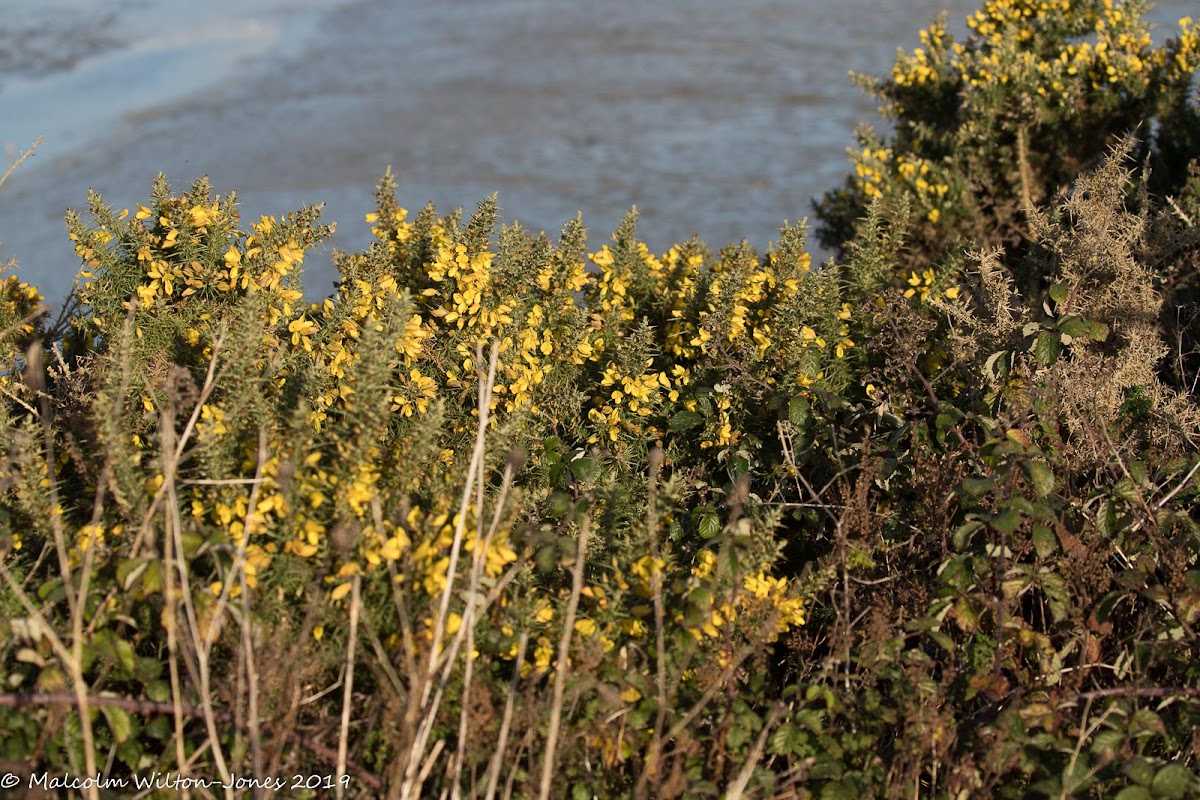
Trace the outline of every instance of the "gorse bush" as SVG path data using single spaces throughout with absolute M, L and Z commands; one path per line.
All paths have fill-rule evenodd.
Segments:
M 715 253 L 693 239 L 656 256 L 638 239 L 634 211 L 598 249 L 575 219 L 556 241 L 499 223 L 494 196 L 469 216 L 400 209 L 390 173 L 379 184 L 368 249 L 333 256 L 340 280 L 320 303 L 303 301 L 302 267 L 331 232 L 316 207 L 248 222 L 203 179 L 179 195 L 160 177 L 145 203 L 118 213 L 96 195 L 67 224 L 82 265 L 79 288 L 57 322 L 47 319 L 36 290 L 10 276 L 0 286 L 0 580 L 0 757 L 6 769 L 85 796 L 245 796 L 278 778 L 285 796 L 660 797 L 1188 797 L 1199 791 L 1200 431 L 1194 351 L 1197 169 L 1178 168 L 1171 184 L 1141 166 L 1195 159 L 1195 141 L 1165 132 L 1196 114 L 1194 29 L 1151 49 L 1136 4 L 987 4 L 966 46 L 950 45 L 939 23 L 883 84 L 899 121 L 894 148 L 858 158 L 849 191 L 822 205 L 823 236 L 839 236 L 840 260 L 812 270 L 804 225 L 786 226 L 765 255 L 743 242 Z M 1047 146 L 1086 128 L 1092 138 L 1051 158 Z M 1118 135 L 1154 117 L 1141 139 Z
M 857 76 L 859 84 L 881 100 L 880 110 L 895 126 L 888 140 L 865 128 L 858 133 L 860 148 L 849 151 L 855 168 L 843 187 L 827 193 L 817 205 L 821 244 L 845 252 L 873 200 L 892 206 L 905 200 L 906 248 L 896 255 L 899 270 L 919 274 L 929 261 L 972 245 L 1024 248 L 1034 237 L 1030 212 L 1043 204 L 1059 202 L 1081 172 L 1095 168 L 1118 138 L 1136 132 L 1141 142 L 1137 162 L 1149 167 L 1152 188 L 1160 195 L 1179 195 L 1188 183 L 1197 191 L 1187 165 L 1200 155 L 1194 77 L 1200 62 L 1200 32 L 1191 18 L 1180 19 L 1178 31 L 1154 48 L 1144 13 L 1150 4 L 1133 0 L 990 0 L 966 20 L 970 35 L 959 44 L 947 33 L 945 17 L 920 33 L 922 47 L 901 53 L 888 77 Z M 1021 287 L 1038 289 L 1040 276 L 1017 269 Z

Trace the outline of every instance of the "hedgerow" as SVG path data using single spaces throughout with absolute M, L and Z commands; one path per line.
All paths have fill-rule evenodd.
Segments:
M 1198 790 L 1200 555 L 1196 325 L 1197 177 L 1195 31 L 1189 21 L 1161 49 L 1149 46 L 1140 3 L 993 3 L 971 17 L 968 43 L 950 44 L 940 20 L 877 86 L 897 124 L 893 146 L 865 140 L 846 188 L 820 205 L 821 236 L 840 256 L 813 269 L 805 225 L 786 225 L 766 254 L 743 242 L 715 252 L 693 239 L 656 256 L 638 239 L 636 211 L 598 248 L 577 218 L 555 240 L 499 223 L 495 196 L 469 216 L 400 209 L 390 173 L 379 182 L 368 249 L 335 255 L 336 290 L 315 304 L 303 300 L 302 267 L 331 232 L 316 207 L 248 222 L 203 179 L 179 195 L 160 176 L 144 204 L 118 212 L 94 194 L 67 225 L 82 266 L 78 288 L 55 321 L 35 289 L 11 276 L 0 285 L 0 677 L 0 762 L 18 775 L 101 776 L 82 796 L 126 796 L 151 775 L 183 777 L 194 796 L 244 796 L 250 779 L 281 778 L 290 796 L 743 797 L 1189 797 Z M 184 785 L 166 782 L 143 796 L 175 796 Z

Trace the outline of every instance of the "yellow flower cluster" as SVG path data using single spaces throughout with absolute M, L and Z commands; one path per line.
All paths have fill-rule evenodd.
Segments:
M 1052 15 L 1060 15 L 1068 13 L 1071 9 L 1071 0 L 986 0 L 982 8 L 967 18 L 967 26 L 991 44 L 1000 44 L 1009 32 L 1015 30 L 1020 41 L 1027 41 L 1033 38 L 1035 25 L 1043 24 Z
M 795 627 L 804 625 L 806 621 L 805 603 L 787 579 L 772 576 L 766 566 L 744 576 L 741 585 L 721 599 L 712 592 L 716 555 L 710 549 L 700 551 L 687 584 L 692 590 L 691 596 L 704 598 L 698 614 L 693 614 L 690 625 L 686 614 L 678 613 L 675 617 L 676 622 L 685 624 L 692 637 L 698 641 L 727 637 L 738 619 L 753 617 L 760 635 L 765 634 L 766 641 L 771 642 Z M 770 627 L 760 627 L 766 620 Z
M 1154 67 L 1163 65 L 1165 50 L 1153 50 L 1149 29 L 1139 16 L 1128 11 L 1124 3 L 1105 0 L 1094 10 L 1072 8 L 1068 0 L 990 0 L 966 21 L 983 46 L 970 50 L 954 45 L 955 63 L 966 89 L 983 89 L 994 84 L 1032 85 L 1036 94 L 1062 106 L 1065 95 L 1079 90 L 1074 87 L 1080 80 L 1084 88 L 1103 90 L 1115 87 L 1144 88 L 1150 84 Z M 1047 52 L 1029 49 L 1013 50 L 1008 44 L 1029 45 L 1042 30 L 1064 30 L 1068 32 L 1061 51 Z
M 766 565 L 745 575 L 729 586 L 717 579 L 717 554 L 707 547 L 698 552 L 690 568 L 682 568 L 661 558 L 646 555 L 631 562 L 624 576 L 614 558 L 612 571 L 583 586 L 580 610 L 573 627 L 577 647 L 607 653 L 617 647 L 644 648 L 653 623 L 652 599 L 659 590 L 671 607 L 681 607 L 666 618 L 667 625 L 680 630 L 700 644 L 708 643 L 720 651 L 730 639 L 750 637 L 769 643 L 806 622 L 806 604 L 791 581 L 772 575 Z M 534 602 L 533 620 L 539 631 L 533 643 L 531 662 L 522 665 L 522 674 L 545 673 L 556 666 L 557 615 L 551 598 L 541 597 Z M 641 692 L 628 686 L 623 701 L 633 704 L 641 699 Z M 516 656 L 515 646 L 500 652 L 505 659 Z M 565 594 L 559 596 L 558 602 L 565 602 Z
M 894 171 L 904 182 L 909 192 L 926 212 L 928 220 L 934 223 L 938 222 L 950 188 L 943 170 L 928 160 L 915 156 L 902 154 L 896 157 L 894 163 Z
M 884 194 L 880 188 L 884 181 L 885 175 L 892 171 L 890 166 L 893 155 L 893 149 L 880 147 L 874 148 L 868 147 L 861 150 L 850 152 L 853 163 L 857 186 L 868 199 L 881 198 Z
M 367 214 L 365 218 L 367 223 L 372 225 L 371 232 L 377 239 L 386 243 L 391 255 L 396 255 L 402 245 L 411 239 L 413 224 L 407 220 L 408 210 L 403 208 L 394 208 L 389 215 L 381 215 L 383 212 L 374 212 Z M 387 226 L 380 224 L 381 220 L 389 223 Z
M 341 282 L 321 303 L 303 304 L 296 279 L 307 251 L 319 240 L 312 219 L 264 217 L 240 233 L 234 203 L 193 196 L 158 199 L 127 222 L 75 227 L 77 245 L 101 275 L 120 255 L 112 242 L 133 238 L 138 246 L 123 251 L 141 273 L 136 329 L 178 318 L 175 334 L 202 371 L 237 303 L 257 310 L 248 353 L 223 353 L 217 360 L 243 358 L 271 379 L 260 382 L 272 403 L 289 383 L 304 387 L 309 443 L 268 438 L 263 462 L 246 398 L 218 391 L 201 402 L 195 425 L 196 459 L 223 479 L 190 484 L 183 501 L 191 523 L 217 531 L 218 547 L 237 546 L 246 554 L 246 586 L 256 586 L 279 556 L 330 560 L 325 578 L 330 601 L 345 601 L 356 577 L 391 571 L 412 604 L 415 630 L 433 636 L 439 596 L 451 580 L 452 545 L 460 532 L 459 569 L 475 569 L 494 583 L 519 560 L 508 530 L 476 521 L 474 505 L 459 519 L 444 488 L 461 482 L 461 446 L 473 432 L 479 345 L 497 344 L 498 363 L 490 410 L 497 426 L 519 412 L 576 438 L 572 445 L 662 442 L 676 433 L 681 447 L 718 456 L 723 448 L 749 447 L 743 421 L 756 411 L 736 381 L 769 388 L 783 377 L 785 395 L 817 380 L 852 348 L 850 305 L 842 302 L 834 284 L 809 292 L 811 257 L 795 248 L 760 258 L 747 247 L 712 256 L 696 241 L 675 246 L 659 257 L 629 234 L 588 255 L 581 244 L 539 251 L 533 239 L 518 247 L 474 234 L 450 217 L 439 220 L 426 212 L 410 223 L 404 210 L 386 206 L 368 218 L 380 242 L 367 252 L 340 258 Z M 713 593 L 712 555 L 704 551 L 695 576 L 666 575 L 672 568 L 659 558 L 634 561 L 624 590 L 619 570 L 590 582 L 572 632 L 584 652 L 608 652 L 622 640 L 645 638 L 654 576 L 674 578 L 667 593 L 699 580 Z M 727 587 L 693 635 L 708 636 L 745 615 L 775 614 L 775 635 L 804 618 L 789 588 L 760 570 L 743 586 Z M 547 671 L 557 657 L 556 620 L 565 595 L 535 591 L 528 670 Z M 149 431 L 161 415 L 163 392 L 147 384 L 140 395 Z M 512 620 L 497 611 L 497 629 L 509 628 L 494 651 L 502 658 L 516 658 Z M 434 439 L 418 462 L 403 463 L 415 441 Z M 419 426 L 438 404 L 444 427 Z M 442 629 L 452 636 L 466 613 L 460 608 Z M 235 596 L 241 586 L 216 582 L 211 589 Z M 148 436 L 133 433 L 139 451 L 155 446 Z M 563 403 L 559 387 L 567 386 L 578 400 Z M 86 530 L 80 546 L 104 540 Z
M 1200 69 L 1200 29 L 1191 17 L 1183 17 L 1178 21 L 1180 32 L 1168 54 L 1168 62 L 1172 70 L 1177 74 L 1183 76 L 1192 75 Z
M 10 331 L 15 330 L 27 335 L 34 331 L 34 319 L 45 311 L 41 304 L 44 299 L 35 286 L 19 280 L 16 275 L 9 275 L 0 280 L 0 330 Z
M 674 369 L 674 378 L 663 372 L 646 371 L 636 375 L 623 374 L 616 364 L 610 363 L 604 371 L 600 381 L 602 392 L 611 389 L 607 396 L 601 398 L 588 410 L 588 418 L 606 433 L 608 439 L 615 441 L 624 427 L 632 431 L 641 430 L 632 421 L 653 415 L 665 397 L 673 402 L 679 399 L 680 390 L 690 381 L 687 368 L 678 366 Z M 652 426 L 642 431 L 648 436 L 657 437 L 662 433 Z M 648 371 L 655 361 L 649 358 L 644 365 Z M 599 437 L 593 436 L 588 442 L 596 442 Z
M 926 29 L 919 32 L 922 47 L 914 49 L 911 55 L 901 52 L 891 74 L 893 82 L 900 87 L 922 86 L 935 80 L 941 75 L 945 65 L 945 45 L 947 40 L 945 24 L 940 20 Z

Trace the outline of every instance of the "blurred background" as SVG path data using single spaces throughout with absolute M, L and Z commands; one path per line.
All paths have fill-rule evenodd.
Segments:
M 161 170 L 179 192 L 207 174 L 220 194 L 237 189 L 245 220 L 325 201 L 324 220 L 339 222 L 331 248 L 365 247 L 376 179 L 390 164 L 399 182 L 398 201 L 414 212 L 430 200 L 444 213 L 498 192 L 502 219 L 556 237 L 563 223 L 580 211 L 597 249 L 633 203 L 641 214 L 640 235 L 657 253 L 696 234 L 715 248 L 742 238 L 765 250 L 783 221 L 811 217 L 811 200 L 843 179 L 854 127 L 862 121 L 881 128 L 874 101 L 851 84 L 848 70 L 879 74 L 890 69 L 897 47 L 916 47 L 918 32 L 946 8 L 956 38 L 978 0 L 773 0 L 603 0 L 207 0 L 0 0 L 0 140 L 7 165 L 41 135 L 46 141 L 0 191 L 0 263 L 16 256 L 21 274 L 57 305 L 69 290 L 78 265 L 62 221 L 67 207 L 82 209 L 90 186 L 118 210 L 147 200 L 151 180 Z M 312 299 L 327 294 L 334 276 L 327 254 L 306 261 L 305 290 Z M 1160 42 L 1195 0 L 1165 0 L 1152 13 Z

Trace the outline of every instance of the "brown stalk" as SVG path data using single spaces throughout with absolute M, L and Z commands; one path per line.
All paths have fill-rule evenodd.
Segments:
M 657 706 L 654 729 L 648 756 L 634 789 L 634 798 L 644 797 L 650 776 L 658 772 L 662 747 L 667 708 L 666 669 L 665 660 L 665 612 L 662 594 L 662 573 L 658 566 L 662 558 L 657 532 L 657 496 L 659 473 L 665 457 L 661 448 L 656 447 L 651 450 L 649 458 L 650 466 L 647 525 L 653 568 L 651 583 L 655 629 L 656 654 L 655 659 Z
M 336 797 L 340 800 L 344 797 L 344 786 L 340 780 L 346 773 L 349 729 L 351 714 L 354 671 L 358 624 L 361 607 L 361 576 L 356 574 L 352 580 L 349 639 L 347 645 L 346 672 L 337 757 L 337 780 Z
M 550 720 L 540 785 L 539 800 L 549 800 L 560 730 L 566 679 L 569 668 L 569 651 L 579 600 L 583 586 L 583 575 L 590 532 L 590 519 L 585 517 L 578 537 L 576 558 L 572 573 L 572 587 L 560 637 Z
M 520 668 L 524 661 L 529 635 L 527 629 L 520 634 L 517 657 L 514 662 L 513 675 L 508 696 L 506 700 L 504 713 L 494 755 L 488 769 L 485 800 L 494 800 L 510 727 L 517 690 L 520 678 Z
M 415 714 L 421 715 L 406 761 L 398 796 L 404 800 L 418 796 L 424 779 L 432 768 L 432 762 L 444 747 L 444 742 L 439 740 L 427 758 L 424 754 L 449 676 L 452 663 L 465 632 L 460 628 L 444 663 L 441 649 L 460 553 L 465 532 L 466 510 L 472 496 L 476 473 L 484 468 L 484 458 L 491 397 L 494 385 L 498 358 L 498 343 L 492 344 L 487 375 L 479 375 L 478 422 L 475 445 L 464 484 L 450 557 L 445 585 L 435 620 L 429 660 L 423 673 L 416 676 L 420 687 L 421 702 L 409 706 L 409 721 L 415 721 Z M 482 346 L 476 345 L 476 363 L 482 362 Z M 434 692 L 435 678 L 443 662 L 442 676 Z

